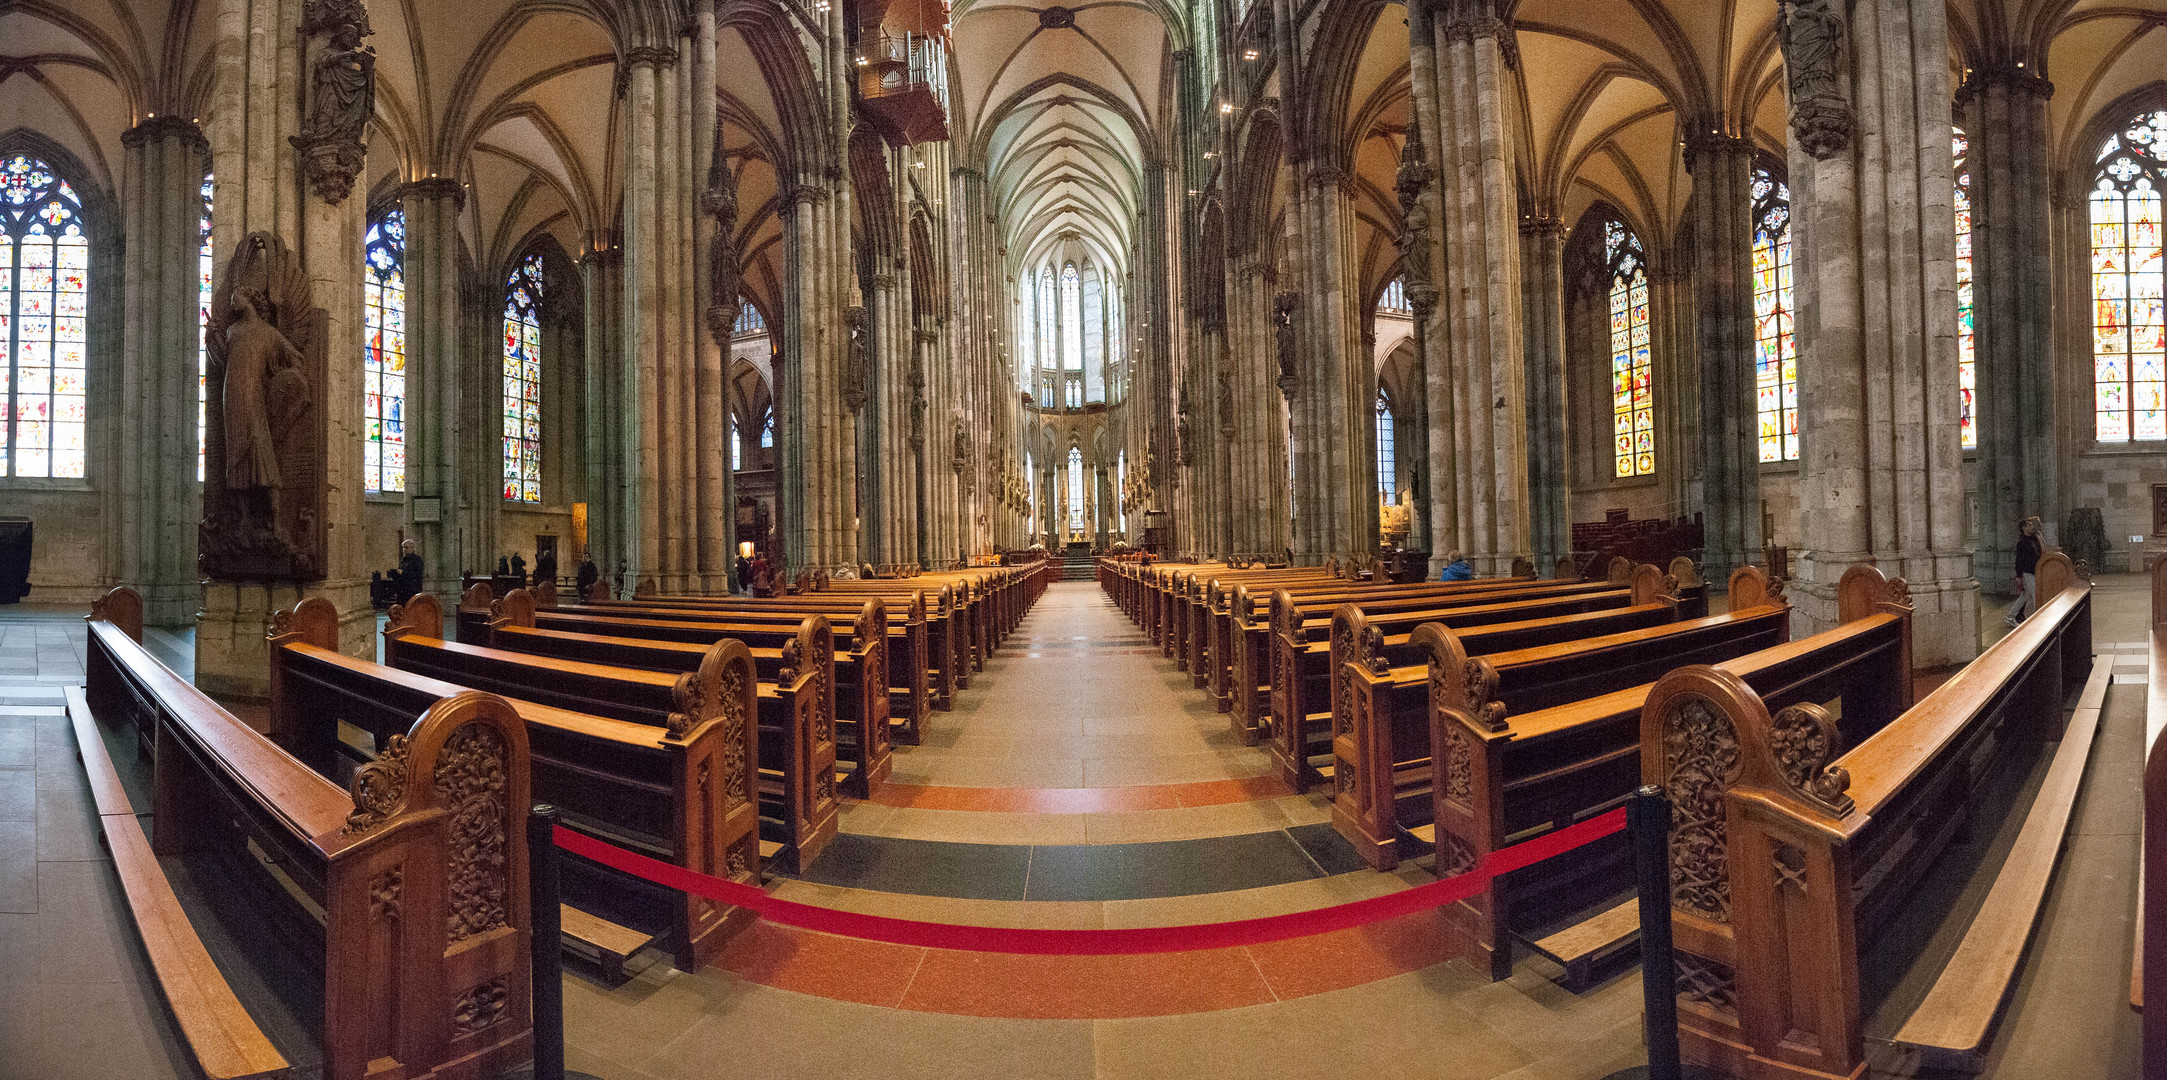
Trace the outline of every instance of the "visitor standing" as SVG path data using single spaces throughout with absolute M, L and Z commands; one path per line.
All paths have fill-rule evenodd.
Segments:
M 2043 552 L 2041 536 L 2042 519 L 2033 515 L 2022 520 L 2019 525 L 2020 537 L 2015 550 L 2015 584 L 2019 595 L 2004 619 L 2009 627 L 2015 627 L 2036 608 L 2036 569 Z

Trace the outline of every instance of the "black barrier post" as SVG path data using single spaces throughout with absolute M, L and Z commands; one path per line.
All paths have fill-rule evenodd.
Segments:
M 1703 1080 L 1715 1075 L 1696 1066 L 1682 1066 L 1677 1026 L 1676 994 L 1670 898 L 1669 834 L 1672 806 L 1665 792 L 1656 785 L 1643 785 L 1627 798 L 1627 828 L 1634 854 L 1640 923 L 1640 950 L 1644 999 L 1644 1035 L 1649 1064 L 1615 1072 L 1604 1080 Z
M 562 943 L 558 854 L 553 835 L 559 813 L 552 804 L 538 803 L 532 806 L 527 826 L 530 897 L 532 973 L 532 1036 L 533 1058 L 531 1070 L 519 1070 L 512 1075 L 531 1077 L 535 1080 L 597 1080 L 588 1074 L 566 1071 L 564 1063 Z

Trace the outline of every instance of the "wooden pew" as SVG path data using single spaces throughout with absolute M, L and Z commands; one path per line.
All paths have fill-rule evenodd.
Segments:
M 173 890 L 124 789 L 82 687 L 66 687 L 67 710 L 99 820 L 100 833 L 113 860 L 131 916 L 170 1014 L 200 1072 L 212 1080 L 285 1076 L 290 1063 L 253 1020 L 210 957 Z M 88 622 L 107 623 L 140 644 L 141 597 L 123 586 L 94 601 Z
M 1349 604 L 1335 612 L 1330 643 L 1330 753 L 1335 827 L 1374 868 L 1389 869 L 1398 863 L 1410 830 L 1431 823 L 1431 691 L 1436 680 L 1473 679 L 1485 700 L 1512 714 L 1532 713 L 1646 683 L 1680 664 L 1724 660 L 1788 641 L 1789 608 L 1745 583 L 1759 580 L 1758 570 L 1742 569 L 1734 598 L 1745 605 L 1715 617 L 1679 621 L 1677 597 L 1661 590 L 1671 584 L 1654 566 L 1641 566 L 1630 612 L 1654 609 L 1655 617 L 1619 619 L 1604 611 L 1488 626 L 1425 620 L 1411 632 L 1392 638 L 1362 608 Z M 1432 671 L 1431 656 L 1454 668 L 1477 667 L 1480 675 Z
M 953 599 L 959 589 L 954 584 L 911 590 L 892 603 L 882 598 L 889 616 L 887 669 L 891 679 L 891 716 L 902 721 L 899 740 L 912 744 L 920 739 L 931 709 L 952 710 L 955 690 L 968 687 L 968 645 L 956 635 L 968 617 Z M 659 619 L 707 619 L 737 622 L 774 621 L 791 623 L 813 612 L 825 615 L 837 626 L 863 611 L 864 598 L 817 594 L 772 598 L 724 597 L 655 597 L 627 602 L 595 596 L 564 604 L 553 590 L 536 590 L 536 610 Z
M 396 1076 L 450 1080 L 501 1070 L 530 1055 L 527 851 L 522 810 L 529 801 L 525 726 L 501 698 L 469 691 L 435 701 L 377 760 L 358 770 L 350 793 L 226 711 L 159 663 L 116 624 L 102 619 L 91 622 L 85 703 L 103 722 L 128 722 L 152 751 L 152 852 L 212 861 L 221 882 L 247 894 L 247 908 L 320 978 L 320 1015 L 325 1077 L 342 1080 Z M 174 907 L 160 904 L 160 922 L 180 936 Z M 136 838 L 121 830 L 107 835 L 126 850 Z M 128 865 L 143 870 L 142 851 L 126 851 Z M 282 612 L 273 633 L 289 632 L 291 616 Z M 245 1039 L 246 1030 L 228 1013 L 225 1026 Z M 186 1000 L 190 988 L 177 984 L 166 988 Z M 261 1046 L 250 1046 L 247 1055 L 264 1064 Z M 140 877 L 135 884 L 157 892 L 156 881 Z M 195 988 L 215 992 L 201 977 Z
M 1334 670 L 1331 657 L 1332 616 L 1351 599 L 1345 592 L 1312 593 L 1300 600 L 1284 589 L 1272 595 L 1272 618 L 1265 639 L 1271 749 L 1283 780 L 1300 792 L 1328 778 L 1328 770 L 1317 766 L 1316 758 L 1330 756 L 1331 712 L 1340 695 L 1333 689 Z M 1676 598 L 1661 592 L 1661 579 L 1649 570 L 1637 591 L 1603 582 L 1564 582 L 1460 583 L 1454 591 L 1351 596 L 1395 646 L 1412 646 L 1406 635 L 1421 623 L 1442 620 L 1459 627 L 1560 617 L 1630 606 L 1665 604 L 1666 621 L 1674 621 Z
M 1500 848 L 1609 811 L 1637 786 L 1643 747 L 1642 710 L 1657 682 L 1619 688 L 1578 700 L 1516 713 L 1500 696 L 1495 658 L 1468 657 L 1449 633 L 1426 628 L 1419 635 L 1430 660 L 1430 828 L 1413 833 L 1434 843 L 1439 876 L 1452 876 Z M 1753 651 L 1736 653 L 1715 666 L 1784 704 L 1841 702 L 1846 732 L 1869 733 L 1910 702 L 1910 602 L 1902 581 L 1887 581 L 1871 566 L 1855 566 L 1844 575 L 1841 625 L 1802 641 L 1757 639 Z M 1498 979 L 1510 974 L 1514 941 L 1583 906 L 1605 904 L 1630 886 L 1629 855 L 1622 837 L 1494 881 L 1488 891 L 1446 909 L 1447 918 L 1472 942 L 1468 960 Z M 1573 953 L 1551 955 L 1579 980 L 1593 963 L 1634 941 L 1637 910 L 1629 900 L 1590 920 L 1606 929 L 1572 936 Z M 1785 608 L 1777 585 L 1749 566 L 1733 574 L 1732 591 L 1740 612 Z M 1367 811 L 1358 794 L 1349 811 Z
M 2167 730 L 2167 557 L 2156 560 L 2151 571 L 2151 614 L 2149 640 L 2149 673 L 2146 706 L 2143 861 L 2132 980 L 2132 1006 L 2143 1012 L 2144 1054 L 2146 1061 L 2167 1062 L 2167 1009 L 2142 1010 L 2145 998 L 2167 1002 L 2167 753 L 2160 735 Z
M 834 709 L 833 643 L 827 620 L 815 614 L 804 619 L 786 649 L 786 660 L 776 682 L 761 682 L 757 688 L 759 785 L 762 839 L 775 844 L 771 858 L 791 872 L 803 872 L 836 835 L 839 817 L 837 769 L 840 748 Z M 688 676 L 601 664 L 561 660 L 448 641 L 429 635 L 435 600 L 416 597 L 396 624 L 386 621 L 383 649 L 387 666 L 452 683 L 516 696 L 519 700 L 666 730 L 673 726 L 672 715 L 682 717 L 677 688 Z
M 2090 669 L 2090 590 L 2060 552 L 2040 560 L 2038 611 L 1950 680 L 1863 739 L 1853 739 L 1848 707 L 1841 724 L 1811 702 L 1776 701 L 1730 671 L 1693 666 L 1671 673 L 1649 693 L 1641 719 L 1641 778 L 1667 788 L 1674 802 L 1672 915 L 1680 975 L 1679 1027 L 1686 1059 L 1747 1079 L 1856 1077 L 1865 1071 L 1862 1019 L 1874 1007 L 1861 993 L 1862 952 L 1901 914 L 1945 914 L 1954 892 L 1917 888 L 1941 852 L 1978 812 L 1998 812 L 2007 796 L 1992 780 L 2051 751 L 2056 758 L 2033 814 L 2075 796 L 2074 782 L 2057 791 L 2056 776 L 2080 772 L 2097 717 L 2096 706 L 2066 720 L 2063 702 Z M 2006 994 L 2036 909 L 1998 913 L 1991 894 L 1968 931 L 2000 940 L 1996 958 L 1943 971 L 1968 997 L 1989 1002 L 1988 1017 Z M 2004 872 L 2033 887 L 2051 864 L 2056 835 L 2037 859 L 2014 850 Z M 1951 1014 L 1937 1010 L 1926 1026 L 1944 1030 Z
M 705 650 L 672 690 L 676 707 L 663 729 L 507 697 L 527 729 L 534 797 L 560 808 L 565 826 L 699 872 L 758 885 L 762 847 L 759 834 L 757 682 L 751 654 L 740 641 L 721 641 Z M 345 758 L 363 766 L 436 701 L 468 691 L 462 686 L 337 653 L 336 616 L 326 601 L 310 597 L 289 614 L 286 631 L 271 638 L 272 712 L 300 725 L 288 732 L 304 760 Z M 623 953 L 582 928 L 606 919 L 663 942 L 680 970 L 694 971 L 752 918 L 751 913 L 658 886 L 574 856 L 563 859 L 565 901 L 583 914 L 566 933 L 598 952 L 618 952 L 618 968 L 604 973 L 620 980 Z M 394 606 L 386 623 L 387 649 L 408 634 L 440 617 L 434 597 L 422 593 L 406 606 Z M 372 746 L 356 747 L 340 736 L 342 722 L 369 737 Z
M 611 608 L 612 615 L 583 614 L 588 608 L 537 611 L 529 601 L 514 602 L 507 598 L 500 618 L 491 623 L 490 646 L 534 655 L 605 663 L 651 671 L 685 671 L 704 647 L 725 639 L 740 640 L 750 647 L 762 680 L 776 683 L 790 658 L 786 655 L 807 619 L 827 616 L 792 612 L 796 619 L 757 619 L 686 609 L 655 614 L 682 614 L 684 618 L 644 617 L 634 609 Z M 866 637 L 886 622 L 877 599 L 866 602 L 852 618 L 830 624 L 852 634 L 835 656 L 835 715 L 843 730 L 844 761 L 853 767 L 845 787 L 862 796 L 891 772 L 893 743 L 903 735 L 902 725 L 889 714 L 893 696 L 876 688 L 887 682 L 886 665 L 892 641 Z

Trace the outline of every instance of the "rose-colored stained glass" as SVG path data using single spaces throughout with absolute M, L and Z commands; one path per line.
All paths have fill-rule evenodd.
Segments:
M 1960 411 L 1959 415 L 1961 447 L 1971 450 L 1977 446 L 1975 387 L 1975 338 L 1971 177 L 1968 170 L 1968 138 L 1961 129 L 1954 129 L 1952 142 L 1955 176 L 1954 198 Z
M 404 436 L 405 338 L 403 264 L 405 230 L 402 210 L 393 209 L 371 226 L 365 238 L 363 287 L 364 315 L 364 488 L 375 493 L 405 491 L 406 445 Z
M 506 501 L 537 503 L 541 501 L 540 466 L 541 432 L 540 396 L 542 347 L 538 313 L 544 289 L 540 255 L 526 255 L 510 277 L 503 326 L 502 425 L 503 448 L 503 496 Z
M 1605 255 L 1611 283 L 1610 296 L 1614 437 L 1614 475 L 1621 478 L 1653 474 L 1654 466 L 1652 368 L 1649 341 L 1649 297 L 1645 255 L 1637 236 L 1620 221 L 1605 221 Z
M 2132 118 L 2117 135 L 2107 138 L 2099 153 L 2095 185 L 2090 201 L 2095 381 L 2095 437 L 2102 442 L 2167 440 L 2167 286 L 2167 267 L 2162 261 L 2163 190 L 2167 185 L 2167 110 L 2153 110 Z
M 71 187 L 43 162 L 23 154 L 0 159 L 0 374 L 5 380 L 0 390 L 0 476 L 83 479 L 87 473 L 87 356 L 91 254 L 79 201 Z
M 1758 419 L 1758 458 L 1763 463 L 1798 459 L 1796 362 L 1792 323 L 1793 301 L 1788 190 L 1764 165 L 1756 164 L 1752 176 L 1754 234 L 1752 246 L 1756 343 L 1755 378 Z

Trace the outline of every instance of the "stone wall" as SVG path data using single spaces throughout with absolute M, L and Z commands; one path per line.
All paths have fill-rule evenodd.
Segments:
M 35 523 L 29 581 L 32 587 L 24 602 L 43 604 L 86 604 L 106 589 L 107 534 L 102 494 L 93 490 L 42 491 L 11 488 L 5 492 L 6 515 L 28 517 Z

